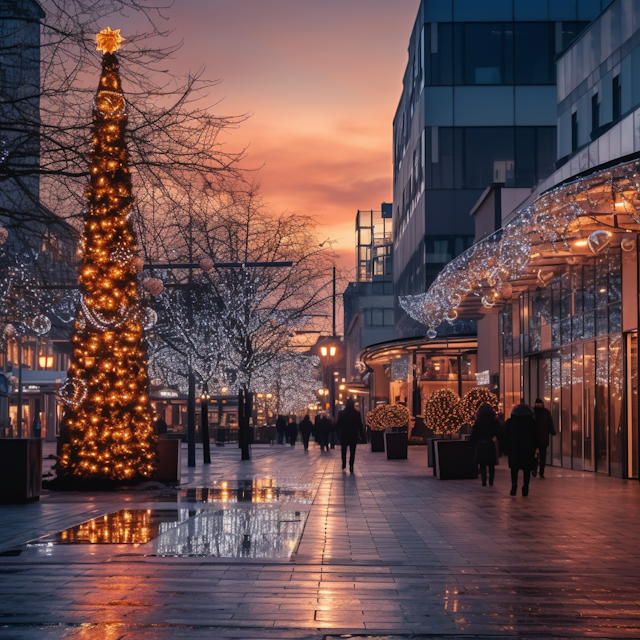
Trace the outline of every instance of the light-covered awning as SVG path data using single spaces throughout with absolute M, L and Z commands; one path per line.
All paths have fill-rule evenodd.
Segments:
M 478 242 L 445 266 L 425 294 L 399 297 L 400 305 L 410 316 L 428 327 L 427 336 L 435 339 L 437 327 L 444 321 L 455 321 L 464 309 L 466 317 L 473 317 L 511 299 L 515 292 L 545 285 L 552 280 L 559 266 L 580 264 L 585 257 L 601 254 L 613 246 L 621 246 L 624 251 L 635 251 L 637 234 L 640 230 L 640 160 L 634 160 L 563 184 L 543 194 L 516 214 L 512 220 L 500 230 Z

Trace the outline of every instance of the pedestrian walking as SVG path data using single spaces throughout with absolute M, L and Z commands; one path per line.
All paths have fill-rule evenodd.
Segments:
M 538 398 L 535 402 L 534 408 L 534 412 L 538 434 L 538 447 L 539 451 L 538 455 L 539 473 L 540 478 L 544 478 L 547 451 L 550 441 L 550 436 L 556 435 L 556 431 L 554 425 L 552 416 L 549 410 L 545 408 L 542 400 Z M 537 475 L 535 466 L 533 472 L 534 477 Z
M 494 410 L 489 404 L 483 403 L 477 410 L 474 423 L 471 432 L 470 441 L 475 448 L 475 460 L 480 468 L 482 486 L 486 486 L 487 482 L 487 466 L 489 470 L 489 485 L 493 486 L 495 474 L 496 456 L 496 449 L 495 440 L 500 440 L 501 436 L 501 428 Z
M 319 442 L 321 447 L 321 451 L 329 452 L 329 443 L 330 433 L 332 428 L 332 424 L 330 419 L 326 414 L 322 414 L 319 423 Z
M 308 450 L 309 440 L 313 426 L 310 419 L 308 414 L 306 414 L 300 423 L 299 428 L 302 439 L 303 444 L 305 451 Z
M 529 491 L 530 474 L 535 464 L 535 454 L 538 444 L 538 434 L 533 410 L 527 405 L 522 403 L 513 408 L 511 416 L 505 423 L 505 448 L 508 455 L 508 460 L 511 471 L 512 486 L 510 495 L 515 496 L 517 492 L 518 476 L 519 470 L 523 470 L 523 478 L 522 495 L 526 497 Z
M 338 441 L 338 434 L 336 424 L 331 417 L 327 416 L 328 425 L 327 440 L 327 452 L 329 449 L 329 445 L 331 449 L 335 449 L 336 442 Z
M 283 415 L 279 415 L 276 422 L 276 440 L 277 444 L 284 444 L 287 428 L 287 421 Z
M 287 439 L 289 443 L 292 447 L 295 446 L 298 434 L 298 425 L 294 419 L 294 417 L 290 416 L 289 421 L 287 425 Z
M 340 412 L 336 423 L 336 430 L 340 438 L 342 458 L 342 469 L 346 469 L 346 459 L 347 449 L 350 449 L 349 466 L 350 472 L 354 473 L 354 463 L 357 444 L 363 432 L 363 426 L 360 413 L 355 407 L 355 401 L 350 397 L 346 402 L 345 409 Z

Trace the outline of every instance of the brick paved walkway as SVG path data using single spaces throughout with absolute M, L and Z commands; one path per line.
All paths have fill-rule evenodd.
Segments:
M 341 472 L 338 451 L 322 455 L 316 447 L 305 454 L 302 448 L 258 446 L 253 449 L 253 461 L 240 464 L 237 448 L 214 448 L 211 468 L 198 467 L 183 474 L 183 486 L 202 487 L 225 480 L 272 477 L 283 483 L 317 486 L 313 504 L 286 505 L 309 514 L 303 536 L 292 561 L 195 557 L 160 557 L 148 554 L 149 545 L 57 545 L 25 550 L 18 556 L 0 555 L 0 638 L 74 638 L 112 640 L 123 638 L 322 638 L 325 634 L 417 634 L 427 637 L 545 637 L 640 638 L 640 483 L 550 468 L 545 479 L 533 479 L 529 497 L 510 497 L 506 466 L 499 466 L 494 488 L 482 488 L 479 481 L 437 481 L 426 466 L 426 448 L 411 448 L 408 461 L 390 461 L 359 447 L 354 476 Z M 27 541 L 127 506 L 138 508 L 176 508 L 152 491 L 96 495 L 47 493 L 38 504 L 0 508 L 0 553 L 19 549 Z

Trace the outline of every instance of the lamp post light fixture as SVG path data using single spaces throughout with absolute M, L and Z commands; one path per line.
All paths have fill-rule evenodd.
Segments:
M 211 397 L 208 391 L 208 386 L 205 382 L 201 396 L 201 428 L 203 447 L 203 460 L 204 464 L 210 464 L 211 462 L 208 417 L 208 403 Z
M 329 366 L 334 364 L 339 359 L 339 349 L 337 344 L 328 343 L 320 345 L 320 358 L 322 366 L 322 379 L 324 387 L 328 389 L 329 401 L 329 408 L 331 420 L 335 418 L 335 408 L 336 384 Z

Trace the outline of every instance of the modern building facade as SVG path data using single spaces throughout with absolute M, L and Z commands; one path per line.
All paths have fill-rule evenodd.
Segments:
M 410 39 L 408 63 L 403 80 L 403 91 L 393 124 L 393 204 L 395 224 L 393 281 L 396 296 L 424 293 L 444 265 L 471 245 L 475 236 L 474 222 L 469 213 L 486 188 L 494 184 L 524 191 L 523 198 L 553 172 L 556 158 L 556 58 L 609 1 L 602 0 L 422 0 Z M 396 305 L 397 327 L 403 336 L 423 333 L 425 328 L 416 323 Z
M 396 338 L 394 301 L 392 276 L 393 258 L 393 220 L 391 204 L 383 203 L 380 211 L 357 211 L 355 225 L 356 265 L 356 281 L 349 283 L 343 295 L 346 360 L 350 367 L 347 372 L 347 381 L 352 382 L 360 379 L 360 374 L 355 367 L 358 353 L 365 347 Z
M 495 234 L 480 233 L 479 241 L 450 264 L 423 298 L 427 312 L 439 317 L 453 309 L 461 316 L 480 317 L 478 335 L 478 368 L 492 384 L 495 380 L 507 413 L 523 398 L 528 404 L 541 397 L 551 411 L 558 430 L 548 452 L 549 462 L 559 466 L 629 478 L 639 478 L 638 377 L 638 345 L 640 197 L 640 49 L 640 5 L 632 0 L 617 0 L 605 8 L 558 59 L 557 117 L 558 121 L 557 169 L 519 206 L 501 218 L 502 228 Z M 476 209 L 476 224 L 487 228 L 492 211 L 487 193 Z M 441 296 L 436 289 L 447 281 L 448 297 Z

